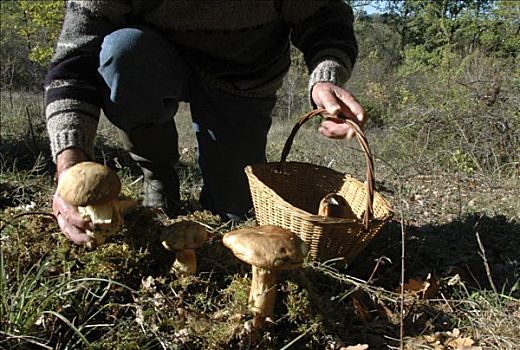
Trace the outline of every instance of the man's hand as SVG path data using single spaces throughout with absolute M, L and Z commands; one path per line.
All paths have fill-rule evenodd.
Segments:
M 341 120 L 346 118 L 356 122 L 362 129 L 366 119 L 365 113 L 363 108 L 352 94 L 340 87 L 331 83 L 325 82 L 320 82 L 315 84 L 312 90 L 311 95 L 314 102 L 319 108 L 325 108 L 330 116 L 325 118 L 318 130 L 323 135 L 327 137 L 337 139 L 350 138 L 354 137 L 354 131 L 346 124 Z
M 69 240 L 78 245 L 84 245 L 90 242 L 90 246 L 96 244 L 86 233 L 86 229 L 93 230 L 95 225 L 92 222 L 84 220 L 76 207 L 67 203 L 56 193 L 53 195 L 53 212 L 57 220 L 61 230 Z M 57 180 L 59 184 L 61 175 L 70 167 L 80 162 L 88 160 L 86 156 L 80 149 L 74 148 L 63 150 L 57 157 Z

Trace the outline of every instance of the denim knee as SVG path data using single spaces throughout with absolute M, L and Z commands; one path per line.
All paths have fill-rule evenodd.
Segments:
M 104 93 L 104 111 L 108 118 L 117 126 L 124 130 L 132 129 L 143 123 L 155 124 L 165 122 L 173 117 L 177 109 L 177 102 L 184 99 L 188 70 L 186 65 L 171 43 L 166 40 L 158 33 L 148 28 L 130 27 L 118 30 L 106 36 L 101 47 L 99 72 L 106 86 Z
M 159 34 L 147 29 L 133 28 L 124 28 L 107 35 L 104 39 L 101 47 L 99 72 L 110 90 L 110 98 L 113 102 L 117 102 L 123 98 L 127 103 L 133 100 L 124 95 L 145 84 L 150 83 L 160 84 L 161 82 L 153 82 L 149 80 L 153 76 L 161 76 L 167 80 L 168 75 L 164 76 L 163 72 L 154 74 L 153 69 L 167 70 L 167 66 L 171 64 L 168 49 Z
M 103 41 L 100 53 L 100 65 L 98 70 L 110 90 L 110 99 L 115 102 L 119 99 L 119 79 L 121 75 L 126 76 L 127 72 L 135 69 L 136 59 L 134 53 L 138 51 L 134 50 L 138 46 L 139 38 L 143 36 L 143 32 L 135 28 L 125 28 L 116 31 L 106 36 Z

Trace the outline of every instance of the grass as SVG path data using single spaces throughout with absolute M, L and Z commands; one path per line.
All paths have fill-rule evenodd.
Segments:
M 177 279 L 170 272 L 173 256 L 163 249 L 157 237 L 163 223 L 152 220 L 151 214 L 142 208 L 127 214 L 123 231 L 97 250 L 89 251 L 72 245 L 64 238 L 50 212 L 54 170 L 47 144 L 40 96 L 19 93 L 2 100 L 0 175 L 0 221 L 1 239 L 0 264 L 0 347 L 16 349 L 221 349 L 246 348 L 269 349 L 338 349 L 357 344 L 368 344 L 370 349 L 399 348 L 400 318 L 401 231 L 405 232 L 405 281 L 434 276 L 436 288 L 427 299 L 409 289 L 404 294 L 404 345 L 406 349 L 451 349 L 467 340 L 480 349 L 516 349 L 520 343 L 517 327 L 520 321 L 520 213 L 518 173 L 512 169 L 502 172 L 465 171 L 466 158 L 459 156 L 456 163 L 435 162 L 451 151 L 439 154 L 438 147 L 422 147 L 412 133 L 399 133 L 390 126 L 368 129 L 367 135 L 376 159 L 377 189 L 393 204 L 395 216 L 378 237 L 348 266 L 339 262 L 307 263 L 302 270 L 284 273 L 281 277 L 277 302 L 275 325 L 253 340 L 244 331 L 244 325 L 251 317 L 247 304 L 251 269 L 237 260 L 221 243 L 222 235 L 234 227 L 201 209 L 197 202 L 202 180 L 196 166 L 196 146 L 187 109 L 183 106 L 177 118 L 180 138 L 182 198 L 193 212 L 190 217 L 208 226 L 210 240 L 198 251 L 199 269 L 197 276 Z M 327 140 L 316 135 L 314 122 L 300 130 L 288 159 L 327 166 L 362 179 L 366 169 L 358 146 L 353 142 Z M 125 196 L 139 199 L 142 181 L 139 172 L 121 148 L 109 124 L 102 119 L 96 146 L 96 158 L 117 170 L 123 180 Z M 268 158 L 277 161 L 293 121 L 280 118 L 275 120 L 269 137 Z M 254 219 L 240 225 L 255 225 Z

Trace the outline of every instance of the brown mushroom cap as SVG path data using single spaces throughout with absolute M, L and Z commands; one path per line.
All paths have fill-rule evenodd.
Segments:
M 196 222 L 189 220 L 183 220 L 174 223 L 168 226 L 164 227 L 160 239 L 163 245 L 166 249 L 178 251 L 188 249 L 197 249 L 207 240 L 207 232 L 204 226 Z
M 355 219 L 356 217 L 351 207 L 346 199 L 340 195 L 335 193 L 330 193 L 323 198 L 320 202 L 319 206 L 318 215 L 329 217 L 342 218 L 348 218 Z
M 117 198 L 121 190 L 121 182 L 116 172 L 101 164 L 95 162 L 85 161 L 77 164 L 71 167 L 64 172 L 60 179 L 57 190 L 58 195 L 63 198 L 66 202 L 76 206 L 96 205 L 105 203 Z
M 301 266 L 305 258 L 307 252 L 307 248 L 302 240 L 295 234 L 290 231 L 277 226 L 268 225 L 245 228 L 232 231 L 225 234 L 223 240 L 224 245 L 233 251 L 235 256 L 241 260 L 251 265 L 262 268 L 279 269 L 289 269 Z

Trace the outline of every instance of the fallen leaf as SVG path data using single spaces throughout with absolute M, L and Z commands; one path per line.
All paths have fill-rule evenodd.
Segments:
M 354 345 L 345 347 L 341 347 L 340 350 L 364 350 L 369 349 L 369 346 L 366 344 L 356 344 L 358 345 Z
M 385 317 L 390 321 L 397 320 L 398 322 L 398 315 L 397 315 L 388 308 L 384 303 L 379 300 L 378 301 L 378 306 L 379 314 L 384 317 Z
M 145 280 L 143 277 L 142 281 L 141 286 L 144 291 L 151 291 L 155 289 L 155 282 L 153 277 L 152 276 L 148 276 Z
M 460 330 L 457 328 L 455 328 L 451 331 L 447 331 L 446 333 L 449 337 L 454 338 L 458 338 L 460 335 Z
M 439 334 L 437 331 L 436 333 L 429 335 L 424 335 L 423 338 L 433 350 L 444 350 L 444 348 L 439 338 Z
M 423 299 L 430 299 L 436 296 L 439 290 L 439 284 L 436 278 L 432 274 L 428 274 L 425 280 L 421 277 L 417 277 L 416 279 L 409 279 L 409 282 L 404 284 L 404 291 L 413 294 L 417 295 Z
M 449 279 L 447 283 L 448 286 L 452 286 L 457 285 L 461 283 L 461 278 L 459 274 L 456 274 Z
M 469 337 L 458 337 L 460 338 L 451 339 L 446 342 L 445 345 L 458 350 L 466 350 L 471 347 L 473 347 L 474 342 L 475 343 L 473 339 Z
M 448 338 L 444 345 L 451 349 L 460 350 L 481 350 L 481 346 L 473 346 L 476 342 L 470 337 L 462 336 L 460 331 L 458 328 L 454 328 L 451 332 L 449 331 L 445 333 L 450 337 Z
M 431 335 L 425 335 L 423 336 L 425 340 L 429 343 L 433 343 L 438 342 L 438 338 L 437 334 L 433 334 Z

